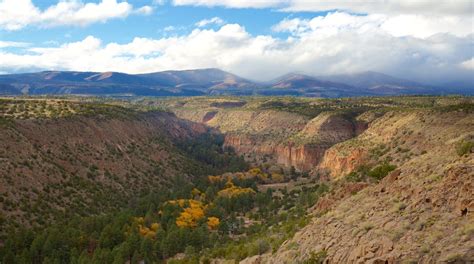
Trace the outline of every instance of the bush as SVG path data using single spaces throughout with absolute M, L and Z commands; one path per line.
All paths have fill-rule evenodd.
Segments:
M 302 263 L 307 264 L 322 264 L 326 258 L 327 256 L 327 252 L 323 250 L 316 253 L 315 252 L 311 252 L 310 257 Z
M 456 150 L 458 155 L 460 156 L 464 156 L 465 155 L 473 152 L 474 144 L 474 142 L 472 141 L 463 141 L 459 143 Z
M 265 240 L 260 240 L 258 241 L 257 242 L 258 250 L 258 254 L 261 255 L 265 253 L 271 249 L 269 248 L 271 248 L 269 243 Z
M 369 171 L 368 176 L 373 178 L 379 180 L 383 179 L 388 173 L 396 169 L 396 165 L 392 165 L 386 162 L 383 163 L 383 164 L 376 167 Z

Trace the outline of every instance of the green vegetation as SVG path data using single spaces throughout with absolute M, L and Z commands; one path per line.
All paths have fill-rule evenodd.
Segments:
M 310 257 L 302 263 L 305 264 L 320 264 L 324 263 L 324 261 L 327 255 L 327 252 L 323 250 L 324 251 L 315 252 L 311 252 Z
M 2 160 L 2 169 L 0 173 L 6 183 L 13 187 L 0 194 L 2 214 L 5 214 L 0 222 L 0 242 L 5 239 L 8 231 L 17 229 L 24 225 L 37 229 L 52 223 L 63 223 L 76 216 L 86 216 L 95 214 L 116 212 L 150 192 L 164 186 L 172 185 L 170 171 L 178 172 L 187 179 L 230 171 L 246 170 L 248 165 L 230 149 L 224 149 L 222 145 L 223 141 L 219 135 L 205 135 L 201 138 L 173 139 L 161 132 L 152 138 L 137 138 L 133 140 L 117 141 L 106 140 L 99 143 L 94 141 L 78 142 L 37 137 L 32 144 L 24 144 L 29 152 L 23 156 L 22 149 L 12 149 L 11 147 L 24 142 L 24 136 L 17 132 L 14 126 L 17 117 L 0 117 L 2 132 L 5 137 L 5 146 L 0 152 Z M 108 106 L 93 102 L 66 102 L 81 110 L 80 115 L 90 115 L 94 118 L 128 118 L 136 115 L 135 111 L 119 106 Z M 31 175 L 47 177 L 53 181 L 38 182 L 35 188 L 25 187 L 15 189 L 15 179 L 28 177 Z M 45 100 L 26 100 L 25 106 L 50 104 Z M 22 100 L 2 99 L 6 106 L 21 104 Z M 156 152 L 169 154 L 169 156 L 155 156 Z M 42 124 L 45 120 L 27 121 Z M 19 216 L 11 217 L 17 211 L 21 212 Z M 121 163 L 129 164 L 130 166 L 122 168 Z M 12 159 L 3 159 L 11 155 Z M 47 124 L 53 123 L 46 120 Z M 55 118 L 51 116 L 45 118 Z
M 289 238 L 300 228 L 306 225 L 305 210 L 316 202 L 317 198 L 328 190 L 327 186 L 316 186 L 289 192 L 285 190 L 276 192 L 269 189 L 263 193 L 258 190 L 257 184 L 265 170 L 255 168 L 244 173 L 228 174 L 202 178 L 192 183 L 177 177 L 171 187 L 157 189 L 133 204 L 130 208 L 117 213 L 88 217 L 75 217 L 61 224 L 56 224 L 44 229 L 33 230 L 23 229 L 11 233 L 0 251 L 0 256 L 4 263 L 122 263 L 128 261 L 135 264 L 140 261 L 155 262 L 172 257 L 178 253 L 185 253 L 186 260 L 205 258 L 224 258 L 240 260 L 246 257 L 277 249 L 283 241 Z
M 350 119 L 356 115 L 374 108 L 372 106 L 355 103 L 350 100 L 339 99 L 327 100 L 319 100 L 315 102 L 307 100 L 307 101 L 292 99 L 281 100 L 277 99 L 275 100 L 270 100 L 263 102 L 260 106 L 261 109 L 273 109 L 281 111 L 291 112 L 307 116 L 313 118 L 320 114 L 324 112 L 336 111 L 342 113 L 340 114 L 346 115 Z
M 8 193 L 1 193 L 0 235 L 0 263 L 7 263 L 162 263 L 207 263 L 212 259 L 219 258 L 239 261 L 250 256 L 276 251 L 287 240 L 310 221 L 307 211 L 329 190 L 328 186 L 311 179 L 301 179 L 304 174 L 275 166 L 272 159 L 253 160 L 255 164 L 250 165 L 230 148 L 223 148 L 224 139 L 222 135 L 210 131 L 199 136 L 169 140 L 165 134 L 156 133 L 151 139 L 129 138 L 112 142 L 70 144 L 66 142 L 32 142 L 28 155 L 12 161 L 5 159 L 5 183 L 13 186 L 16 180 L 30 177 L 36 169 L 55 179 L 37 188 L 20 187 L 15 194 L 19 199 Z M 0 99 L 0 128 L 4 128 L 11 142 L 22 142 L 23 138 L 11 124 L 35 122 L 40 119 L 66 119 L 85 116 L 95 119 L 128 119 L 139 120 L 149 112 L 184 107 L 196 107 L 204 100 L 211 111 L 232 111 L 228 108 L 284 111 L 304 115 L 306 120 L 327 111 L 336 112 L 353 121 L 357 118 L 372 118 L 388 111 L 410 111 L 415 108 L 425 108 L 440 111 L 472 112 L 471 98 L 404 97 L 324 99 L 258 97 L 254 98 L 224 98 L 220 101 L 214 98 L 176 98 L 164 100 L 153 98 L 119 100 L 106 98 L 98 99 L 59 98 L 46 100 L 40 98 L 12 99 Z M 346 176 L 345 181 L 377 183 L 397 167 L 389 162 L 400 164 L 416 153 L 403 136 L 417 135 L 418 131 L 406 130 L 393 142 L 376 146 L 369 150 L 369 162 Z M 456 148 L 457 154 L 462 157 L 473 152 L 474 142 L 470 139 L 459 142 Z M 327 255 L 327 251 L 311 252 L 304 263 L 322 263 Z M 409 212 L 411 205 L 397 201 L 392 210 L 403 216 Z M 130 167 L 114 170 L 116 165 L 128 159 L 134 159 Z M 360 231 L 373 232 L 378 226 L 367 221 Z M 362 145 L 360 137 L 347 142 L 356 147 Z M 27 219 L 27 224 L 11 217 L 19 211 L 18 218 Z M 5 155 L 13 153 L 8 145 L 0 154 Z
M 472 153 L 474 150 L 474 141 L 462 141 L 457 144 L 457 146 L 456 151 L 459 156 L 463 156 L 467 154 Z
M 85 101 L 86 100 L 81 101 L 77 99 L 41 99 L 37 98 L 33 99 L 0 99 L 0 117 L 7 119 L 25 119 L 58 118 L 63 118 L 80 115 L 97 118 L 129 118 L 137 115 L 135 111 L 129 107 L 127 108 L 112 102 L 109 104 L 91 100 Z
M 347 175 L 345 179 L 350 182 L 359 182 L 367 180 L 368 178 L 372 179 L 376 181 L 379 181 L 389 174 L 388 173 L 396 169 L 396 166 L 388 163 L 389 162 L 385 161 L 380 164 L 372 168 L 370 166 L 364 165 L 361 166 Z
M 215 133 L 206 133 L 196 137 L 181 141 L 177 143 L 177 147 L 183 151 L 186 155 L 196 160 L 206 164 L 205 171 L 198 172 L 194 171 L 194 173 L 199 175 L 220 174 L 226 172 L 230 172 L 243 171 L 249 168 L 248 166 L 242 157 L 236 155 L 232 148 L 223 148 L 224 139 L 223 135 Z
M 368 172 L 368 176 L 373 178 L 377 180 L 380 180 L 384 178 L 390 172 L 396 169 L 396 166 L 394 165 L 389 164 L 388 162 L 385 162 L 380 165 L 377 166 Z

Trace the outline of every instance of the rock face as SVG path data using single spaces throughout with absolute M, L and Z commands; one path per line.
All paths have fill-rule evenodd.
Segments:
M 336 181 L 343 177 L 337 174 L 349 172 L 354 164 L 360 162 L 361 157 L 369 161 L 390 159 L 398 168 L 378 183 L 351 183 L 337 182 L 330 193 L 320 199 L 314 209 L 313 221 L 280 247 L 276 253 L 259 259 L 260 263 L 299 263 L 309 259 L 311 253 L 326 252 L 326 263 L 472 263 L 474 259 L 474 160 L 472 152 L 460 157 L 456 152 L 456 146 L 461 139 L 472 138 L 474 127 L 474 114 L 470 112 L 441 112 L 421 111 L 390 112 L 379 118 L 363 133 L 355 139 L 335 145 L 328 150 L 320 166 L 329 169 L 333 168 L 331 180 Z M 374 151 L 373 148 L 380 149 L 384 146 L 383 151 Z
M 297 170 L 308 171 L 318 165 L 327 149 L 334 144 L 350 139 L 365 129 L 365 123 L 356 123 L 339 115 L 331 113 L 322 113 L 313 119 L 309 120 L 301 130 L 294 134 L 290 134 L 285 138 L 281 138 L 279 143 L 261 141 L 266 135 L 255 135 L 250 136 L 233 133 L 226 136 L 226 145 L 234 148 L 240 153 L 253 153 L 257 155 L 269 155 L 274 157 L 276 162 L 289 167 L 294 166 Z
M 336 179 L 345 175 L 353 171 L 368 161 L 368 151 L 364 149 L 360 148 L 346 148 L 342 154 L 336 145 L 334 148 L 330 148 L 325 154 L 320 164 L 319 165 L 318 170 L 327 171 L 330 173 L 331 178 Z
M 318 164 L 324 153 L 327 147 L 323 145 L 309 145 L 311 144 L 296 145 L 292 142 L 290 142 L 286 145 L 281 144 L 277 147 L 274 153 L 273 153 L 276 157 L 277 162 L 286 166 L 289 167 L 293 166 L 297 169 L 303 171 L 308 171 L 316 165 Z
M 218 129 L 225 134 L 225 146 L 232 147 L 239 153 L 253 159 L 271 158 L 278 163 L 289 167 L 293 166 L 297 169 L 303 171 L 309 171 L 319 164 L 328 148 L 335 144 L 352 138 L 363 132 L 367 127 L 366 122 L 358 122 L 349 117 L 330 112 L 324 112 L 312 119 L 292 113 L 272 110 L 224 109 L 215 108 L 195 110 L 189 110 L 178 108 L 174 111 L 179 117 L 202 123 Z

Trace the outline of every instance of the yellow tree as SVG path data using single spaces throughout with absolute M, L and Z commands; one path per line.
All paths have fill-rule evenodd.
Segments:
M 196 227 L 198 223 L 198 221 L 204 217 L 205 213 L 204 214 L 205 207 L 200 201 L 194 200 L 189 200 L 189 207 L 185 208 L 184 209 L 176 220 L 176 225 L 179 227 Z
M 208 217 L 207 225 L 210 230 L 215 230 L 219 227 L 220 223 L 220 222 L 219 218 L 215 217 Z

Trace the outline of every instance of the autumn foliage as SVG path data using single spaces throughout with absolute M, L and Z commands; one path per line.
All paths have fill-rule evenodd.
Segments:
M 218 196 L 221 197 L 230 198 L 238 196 L 245 194 L 255 194 L 255 192 L 253 189 L 249 188 L 244 188 L 234 185 L 235 184 L 231 181 L 227 181 L 225 189 L 221 190 L 218 192 Z
M 138 229 L 139 233 L 142 237 L 145 237 L 150 239 L 154 239 L 156 238 L 156 234 L 159 228 L 160 228 L 160 224 L 158 223 L 152 223 L 148 228 L 145 224 L 144 218 L 142 217 L 136 217 L 132 220 L 134 220 L 134 223 L 138 225 Z
M 207 225 L 210 230 L 215 230 L 219 227 L 220 223 L 220 219 L 216 217 L 208 217 Z
M 206 207 L 202 202 L 195 200 L 188 200 L 188 207 L 185 207 L 183 211 L 176 220 L 176 225 L 179 227 L 189 227 L 193 228 L 197 226 L 198 225 L 198 221 L 202 219 L 205 215 L 205 211 Z

